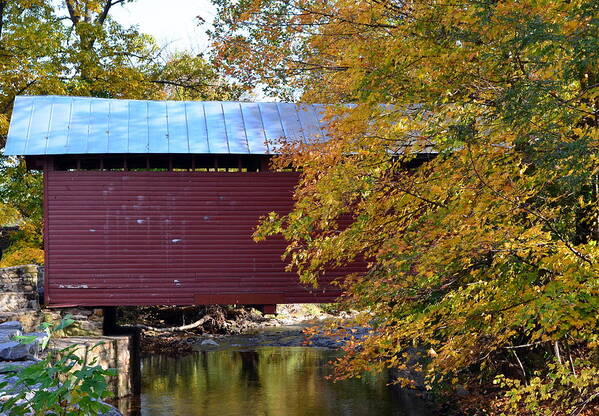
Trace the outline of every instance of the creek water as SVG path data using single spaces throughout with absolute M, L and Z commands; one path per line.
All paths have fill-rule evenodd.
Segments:
M 330 362 L 339 354 L 333 350 L 305 347 L 259 347 L 251 350 L 237 350 L 203 351 L 181 357 L 156 355 L 142 359 L 141 368 L 141 396 L 136 399 L 128 415 L 133 416 L 360 416 L 364 415 L 423 416 L 433 415 L 430 405 L 412 392 L 387 385 L 390 379 L 387 374 L 367 375 L 362 378 L 334 383 L 325 378 L 330 372 Z

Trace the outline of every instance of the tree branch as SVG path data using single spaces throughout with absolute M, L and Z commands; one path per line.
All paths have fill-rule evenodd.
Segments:
M 115 5 L 124 3 L 125 0 L 115 0 L 117 1 L 106 0 L 106 2 L 102 10 L 102 11 L 96 20 L 97 24 L 103 25 L 105 20 L 106 19 L 111 8 L 111 7 Z
M 75 9 L 75 5 L 73 4 L 73 0 L 65 0 L 65 3 L 67 7 L 67 9 L 69 13 L 70 19 L 74 25 L 78 24 L 80 20 L 80 16 L 78 16 Z
M 157 332 L 184 332 L 190 329 L 193 329 L 198 327 L 210 320 L 213 320 L 212 316 L 206 315 L 200 319 L 191 324 L 175 327 L 161 328 L 144 325 L 140 324 L 136 325 L 137 327 L 145 330 L 149 330 Z

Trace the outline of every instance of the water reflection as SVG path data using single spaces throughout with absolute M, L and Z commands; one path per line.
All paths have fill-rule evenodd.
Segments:
M 203 352 L 179 358 L 157 355 L 142 360 L 141 411 L 134 411 L 130 415 L 157 416 L 349 416 L 371 415 L 424 416 L 430 415 L 426 404 L 406 393 L 387 386 L 387 375 L 367 376 L 362 379 L 333 383 L 323 378 L 329 373 L 328 362 L 334 358 L 334 352 L 315 348 L 285 347 L 264 347 L 251 351 L 225 351 Z

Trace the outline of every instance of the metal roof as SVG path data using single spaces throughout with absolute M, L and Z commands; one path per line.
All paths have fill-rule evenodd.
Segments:
M 326 124 L 323 120 L 324 106 L 317 104 L 226 102 L 171 101 L 149 101 L 59 96 L 17 96 L 15 102 L 4 155 L 109 154 L 140 153 L 225 154 L 267 154 L 276 153 L 276 146 L 282 141 L 299 141 L 323 140 L 326 134 Z

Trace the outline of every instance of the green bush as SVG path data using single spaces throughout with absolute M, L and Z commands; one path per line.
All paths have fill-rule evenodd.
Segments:
M 108 406 L 101 401 L 111 395 L 108 389 L 107 377 L 116 376 L 116 371 L 112 369 L 104 369 L 93 360 L 89 363 L 74 353 L 80 345 L 73 345 L 63 349 L 55 350 L 48 349 L 45 358 L 23 369 L 16 367 L 6 375 L 12 378 L 12 382 L 4 381 L 0 382 L 0 398 L 4 399 L 0 407 L 0 412 L 10 416 L 33 415 L 54 415 L 58 416 L 93 415 L 110 410 Z M 45 351 L 51 336 L 73 324 L 74 320 L 67 316 L 57 324 L 45 323 L 41 327 L 48 335 L 42 343 L 41 348 Z M 24 344 L 29 344 L 36 341 L 36 336 L 22 336 L 17 339 Z M 95 347 L 102 344 L 98 343 Z

